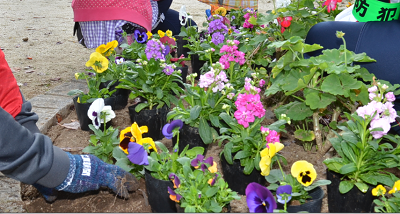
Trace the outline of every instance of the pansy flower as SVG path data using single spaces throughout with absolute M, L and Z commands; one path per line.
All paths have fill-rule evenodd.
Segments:
M 161 38 L 163 38 L 165 36 L 165 32 L 161 31 L 163 30 L 158 30 L 157 33 L 160 37 Z
M 200 154 L 198 154 L 196 158 L 191 161 L 191 166 L 192 166 L 196 169 L 200 167 L 201 167 L 202 172 L 203 170 L 204 172 L 207 168 L 206 164 L 209 164 L 209 166 L 213 166 L 214 165 L 213 158 L 214 157 L 210 157 L 204 160 L 204 156 Z
M 182 196 L 176 193 L 175 192 L 175 191 L 168 186 L 168 193 L 170 194 L 169 198 L 170 196 L 170 199 L 174 201 L 179 203 L 181 198 L 182 198 Z
M 148 36 L 145 30 L 144 30 L 140 28 L 139 29 L 135 29 L 134 31 L 134 35 L 135 39 L 138 43 L 142 43 L 141 44 L 146 42 L 148 38 Z
M 97 73 L 101 73 L 108 69 L 108 65 L 109 63 L 108 59 L 98 52 L 93 52 L 90 56 L 90 58 L 86 63 L 85 65 L 88 67 L 92 67 Z
M 282 204 L 284 204 L 290 201 L 292 197 L 291 195 L 292 193 L 292 186 L 290 185 L 282 185 L 284 186 L 279 186 L 276 191 L 276 193 L 277 201 Z
M 99 46 L 96 48 L 96 52 L 97 52 L 105 56 L 110 56 L 114 51 L 114 50 L 118 45 L 118 41 L 114 40 L 113 41 L 106 43 L 108 44 L 103 44 Z
M 148 137 L 144 138 L 142 138 L 142 134 L 148 132 L 148 127 L 146 126 L 141 126 L 140 128 L 136 122 L 134 122 L 131 127 L 126 128 L 120 132 L 120 142 L 119 146 L 127 155 L 128 153 L 128 148 L 129 142 L 136 142 L 136 143 L 141 145 L 145 144 L 149 144 L 150 145 L 149 149 L 154 149 L 155 153 L 157 150 L 154 142 L 152 138 Z
M 147 31 L 146 35 L 147 33 L 147 38 L 148 40 L 152 38 L 153 34 L 149 31 Z
M 248 208 L 250 213 L 266 213 L 266 212 L 270 213 L 274 212 L 272 211 L 277 208 L 277 205 L 273 195 L 272 194 L 267 188 L 257 183 L 253 182 L 246 187 L 246 200 Z
M 175 174 L 174 173 L 170 173 L 169 175 L 169 179 L 173 182 L 174 186 L 174 188 L 179 188 L 180 186 L 180 181 L 179 177 Z
M 266 176 L 268 176 L 270 172 L 270 168 L 271 160 L 275 155 L 278 152 L 284 148 L 284 145 L 278 142 L 276 143 L 269 143 L 267 144 L 267 148 L 263 149 L 260 153 L 261 159 L 259 163 L 259 164 L 261 171 L 261 175 Z
M 111 106 L 105 106 L 104 101 L 104 99 L 100 98 L 98 98 L 91 104 L 87 113 L 88 117 L 92 120 L 92 123 L 96 129 L 99 129 L 101 123 L 106 123 L 112 119 L 115 118 L 115 114 L 113 110 L 112 112 Z M 102 112 L 107 115 L 106 116 L 105 121 L 103 120 L 105 119 L 101 118 Z
M 380 184 L 375 188 L 371 190 L 373 191 L 371 192 L 373 196 L 382 196 L 386 193 L 386 189 Z
M 146 151 L 142 145 L 133 142 L 129 142 L 127 152 L 128 150 L 128 153 L 127 158 L 133 163 L 139 165 L 149 165 L 148 159 L 148 155 Z
M 163 135 L 168 139 L 172 139 L 173 135 L 173 130 L 178 127 L 179 127 L 179 131 L 183 126 L 183 124 L 182 120 L 177 119 L 179 120 L 174 120 L 169 123 L 165 124 L 162 130 Z
M 164 33 L 168 36 L 166 37 L 170 37 L 171 39 L 172 35 L 172 31 L 170 30 L 168 30 Z
M 125 59 L 123 57 L 119 57 L 119 56 L 115 58 L 115 63 L 118 64 L 123 64 L 121 63 L 125 62 Z
M 395 182 L 393 188 L 387 193 L 391 194 L 396 193 L 394 192 L 400 191 L 400 180 L 399 180 Z
M 216 173 L 217 171 L 217 163 L 214 161 L 213 160 L 213 165 L 209 167 L 208 166 L 208 170 L 212 173 Z
M 220 15 L 224 17 L 226 15 L 227 11 L 224 7 L 219 7 L 216 11 L 215 9 L 215 14 L 216 14 Z
M 186 25 L 188 19 L 193 17 L 191 16 L 190 16 L 187 14 L 185 5 L 182 5 L 180 10 L 179 13 L 179 17 L 180 23 L 182 26 Z
M 215 184 L 217 177 L 218 179 L 218 174 L 216 173 L 214 177 L 214 178 L 209 179 L 208 182 L 209 185 L 212 186 Z
M 312 164 L 304 160 L 299 160 L 301 161 L 297 161 L 292 165 L 291 170 L 291 172 L 292 176 L 296 178 L 300 184 L 301 183 L 303 186 L 307 186 L 311 185 L 316 178 L 317 176 L 316 170 L 314 168 Z

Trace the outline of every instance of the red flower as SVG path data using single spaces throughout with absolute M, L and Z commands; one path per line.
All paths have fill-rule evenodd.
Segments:
M 291 24 L 292 17 L 290 16 L 286 17 L 279 17 L 277 18 L 278 22 L 281 26 L 281 32 L 282 34 L 285 30 L 285 28 L 288 28 Z
M 177 62 L 181 59 L 184 59 L 185 58 L 183 54 L 178 58 L 171 58 L 170 61 L 173 62 Z M 183 68 L 185 66 L 185 62 L 183 61 L 180 62 L 180 63 L 182 66 Z
M 331 10 L 332 10 L 332 11 L 336 9 L 337 3 L 338 2 L 342 2 L 342 0 L 326 0 L 323 5 L 323 6 L 327 6 L 327 10 L 329 14 Z

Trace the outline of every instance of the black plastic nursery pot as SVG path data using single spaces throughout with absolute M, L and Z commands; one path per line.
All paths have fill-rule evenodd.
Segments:
M 186 83 L 186 80 L 188 72 L 188 67 L 189 66 L 185 65 L 181 67 L 176 67 L 175 70 L 181 70 L 181 75 L 183 84 L 184 83 Z M 184 85 L 178 82 L 178 85 L 183 89 L 185 89 Z
M 183 54 L 186 59 L 188 57 L 188 53 L 190 50 L 189 48 L 183 47 L 184 45 L 188 44 L 188 41 L 183 39 L 185 37 L 179 36 L 175 36 L 176 40 L 177 50 L 177 56 L 178 58 Z
M 237 159 L 233 160 L 233 164 L 232 165 L 227 162 L 226 161 L 224 155 L 222 155 L 221 158 L 221 167 L 223 172 L 224 178 L 224 179 L 232 190 L 237 192 L 238 194 L 245 195 L 245 191 L 248 184 L 254 182 L 264 185 L 266 184 L 266 180 L 265 180 L 264 176 L 261 175 L 261 172 L 255 169 L 248 175 L 244 174 L 243 170 L 245 169 L 240 164 L 240 160 Z
M 118 80 L 117 82 L 110 86 L 109 91 L 116 89 L 116 91 L 110 96 L 115 97 L 115 102 L 113 108 L 113 110 L 120 110 L 125 108 L 128 102 L 129 97 L 131 90 L 126 89 L 122 89 L 116 88 L 115 87 L 119 85 L 119 84 Z M 106 87 L 111 81 L 107 81 L 109 82 L 101 83 L 99 88 L 101 89 Z
M 147 170 L 145 170 L 145 179 L 146 191 L 149 203 L 153 212 L 160 213 L 176 213 L 177 211 L 176 202 L 171 200 L 169 197 L 168 188 L 175 189 L 173 188 L 173 184 L 172 182 L 168 180 L 168 181 L 157 179 L 151 176 L 150 172 Z
M 200 78 L 201 73 L 200 69 L 207 62 L 199 59 L 199 55 L 197 54 L 192 54 L 191 57 L 192 73 L 197 73 L 197 77 L 194 79 L 199 80 Z
M 322 188 L 320 187 L 316 187 L 316 188 L 310 191 L 309 194 L 312 198 L 307 200 L 306 203 L 299 205 L 295 206 L 289 205 L 287 207 L 287 212 L 290 213 L 306 212 L 311 213 L 319 213 L 321 212 L 322 204 L 322 200 L 324 196 L 324 192 Z M 278 209 L 284 209 L 284 205 L 279 203 L 278 204 Z
M 77 100 L 78 96 L 77 96 L 73 98 L 73 99 L 75 110 L 80 124 L 81 130 L 87 131 L 91 131 L 90 127 L 89 129 L 89 124 L 93 124 L 92 123 L 91 119 L 87 116 L 87 111 L 89 110 L 90 106 L 93 103 L 78 103 Z M 108 97 L 110 98 L 105 98 L 104 101 L 105 105 L 108 105 L 113 106 L 115 102 L 115 98 L 113 97 Z M 111 126 L 111 121 L 109 121 L 106 125 L 107 128 Z
M 184 126 L 180 129 L 179 138 L 179 154 L 188 144 L 189 146 L 188 150 L 194 147 L 203 147 L 204 151 L 203 155 L 206 155 L 207 151 L 208 145 L 204 143 L 200 136 L 199 132 L 199 128 L 190 126 L 185 124 L 182 125 Z M 172 138 L 172 141 L 174 147 L 177 142 L 177 136 L 176 136 Z
M 363 193 L 355 186 L 348 192 L 342 195 L 339 191 L 339 186 L 341 179 L 344 175 L 328 170 L 327 171 L 327 179 L 333 182 L 327 186 L 328 202 L 328 206 L 329 212 L 334 213 L 368 213 L 373 211 L 373 205 L 372 207 L 373 200 L 378 197 L 373 196 L 371 192 L 374 187 L 370 185 L 368 191 L 365 193 Z
M 136 122 L 139 126 L 147 126 L 148 128 L 148 132 L 143 134 L 143 137 L 151 137 L 154 141 L 161 140 L 165 137 L 162 133 L 162 129 L 165 124 L 166 124 L 167 114 L 169 110 L 169 109 L 165 104 L 162 108 L 158 109 L 157 110 L 154 106 L 153 109 L 143 109 L 139 112 L 135 112 L 135 108 L 139 103 L 136 104 L 128 107 L 129 113 L 130 118 L 132 123 Z

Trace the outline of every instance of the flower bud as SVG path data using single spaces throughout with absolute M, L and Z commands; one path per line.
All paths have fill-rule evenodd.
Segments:
M 75 73 L 75 79 L 77 79 L 78 81 L 79 77 L 79 73 Z

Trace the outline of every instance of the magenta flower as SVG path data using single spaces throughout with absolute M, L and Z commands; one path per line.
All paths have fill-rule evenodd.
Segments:
M 174 120 L 170 123 L 165 124 L 162 130 L 163 135 L 168 139 L 172 139 L 173 135 L 173 130 L 177 127 L 179 127 L 180 130 L 183 126 L 183 124 L 182 120 L 177 119 L 179 120 Z
M 148 155 L 143 146 L 139 144 L 133 142 L 129 142 L 128 147 L 128 154 L 127 156 L 130 161 L 135 164 L 140 165 L 149 165 L 148 159 Z
M 268 144 L 269 143 L 273 143 L 280 142 L 280 134 L 278 133 L 274 130 L 270 130 L 269 134 L 266 136 L 267 146 Z
M 342 2 L 342 0 L 328 0 L 324 2 L 323 6 L 327 6 L 327 10 L 329 14 L 330 12 L 331 11 L 336 10 L 337 2 Z
M 224 46 L 220 49 L 220 53 L 224 53 L 219 60 L 219 61 L 224 67 L 224 69 L 228 69 L 230 66 L 230 62 L 235 62 L 241 64 L 239 65 L 243 65 L 245 62 L 245 55 L 243 52 L 239 51 L 237 45 L 241 43 L 240 42 L 236 40 L 227 40 L 228 45 L 222 45 Z
M 266 212 L 270 213 L 274 212 L 272 211 L 277 208 L 277 205 L 275 200 L 271 192 L 265 187 L 257 183 L 253 182 L 246 187 L 246 199 L 248 208 L 250 213 L 266 213 Z
M 259 87 L 262 88 L 265 84 L 266 83 L 265 80 L 261 79 L 259 83 Z

